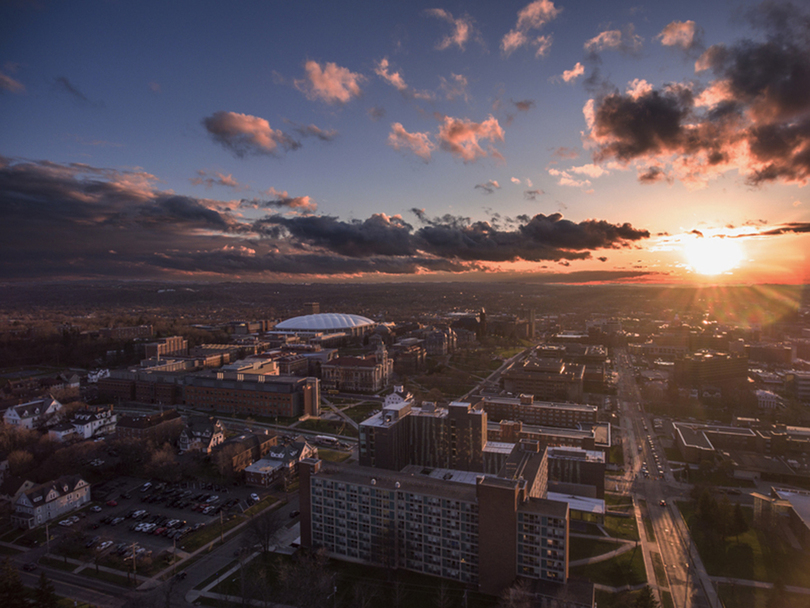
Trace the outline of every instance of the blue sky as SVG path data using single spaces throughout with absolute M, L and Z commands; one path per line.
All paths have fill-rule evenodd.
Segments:
M 0 214 L 10 255 L 0 269 L 0 277 L 194 277 L 274 280 L 295 277 L 408 277 L 450 272 L 481 278 L 516 272 L 600 271 L 606 280 L 684 281 L 701 279 L 699 269 L 684 258 L 695 239 L 740 243 L 745 250 L 710 280 L 791 282 L 805 279 L 808 168 L 806 123 L 810 118 L 810 102 L 793 107 L 790 94 L 807 86 L 808 14 L 790 5 L 746 2 L 477 2 L 431 3 L 237 2 L 42 2 L 4 3 L 0 12 Z M 777 53 L 777 61 L 798 68 L 760 84 L 734 79 L 753 44 L 755 60 Z M 773 163 L 763 133 L 774 129 L 793 149 Z M 49 230 L 65 231 L 64 238 L 33 237 Z M 677 134 L 668 139 L 666 120 L 676 120 Z M 718 116 L 733 105 L 734 121 Z M 697 146 L 687 141 L 693 131 L 701 134 Z

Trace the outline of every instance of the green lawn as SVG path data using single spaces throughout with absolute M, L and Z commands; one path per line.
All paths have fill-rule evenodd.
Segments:
M 340 421 L 329 421 L 314 419 L 308 419 L 298 424 L 296 428 L 321 433 L 325 433 L 342 435 L 354 437 L 358 437 L 358 431 L 351 425 L 342 420 Z
M 357 423 L 364 421 L 370 416 L 372 412 L 380 410 L 383 405 L 379 402 L 367 401 L 351 407 L 342 411 Z
M 637 585 L 645 583 L 647 579 L 643 558 L 642 549 L 636 548 L 630 551 L 603 562 L 570 568 L 570 573 L 572 577 L 584 578 L 596 583 L 612 586 Z
M 342 451 L 327 449 L 328 448 L 318 447 L 318 454 L 319 458 L 325 461 L 334 462 L 342 462 L 346 460 L 351 457 L 351 452 Z
M 665 590 L 661 590 L 660 593 L 661 600 L 661 604 L 662 608 L 675 608 L 675 605 L 673 601 L 672 596 L 670 592 Z M 731 608 L 727 606 L 726 606 L 726 608 Z
M 782 541 L 778 533 L 754 526 L 752 520 L 752 508 L 743 508 L 750 525 L 750 530 L 738 538 L 730 537 L 724 541 L 713 540 L 699 524 L 691 503 L 679 503 L 678 507 L 687 522 L 706 569 L 710 575 L 730 577 L 771 582 L 782 580 L 785 584 L 810 587 L 810 556 L 795 550 Z
M 767 608 L 769 599 L 775 592 L 771 589 L 760 589 L 746 586 L 718 584 L 718 594 L 725 608 Z M 810 603 L 810 596 L 802 594 L 793 594 L 785 593 L 778 602 L 779 608 L 806 608 Z
M 619 548 L 623 546 L 622 543 L 599 539 L 594 539 L 571 536 L 569 539 L 569 561 L 574 561 L 604 554 Z
M 611 537 L 629 540 L 639 540 L 638 528 L 634 517 L 625 518 L 607 515 L 605 518 L 604 528 Z
M 605 493 L 605 502 L 607 506 L 630 506 L 633 504 L 633 500 L 632 496 L 621 494 L 623 495 L 609 493 Z
M 437 598 L 440 585 L 446 585 L 450 606 L 463 606 L 464 586 L 458 583 L 403 570 L 388 573 L 384 568 L 377 568 L 364 564 L 356 564 L 331 560 L 325 568 L 335 573 L 337 586 L 337 596 L 335 604 L 341 608 L 350 608 L 356 605 L 354 599 L 355 586 L 362 583 L 373 595 L 372 606 L 393 606 L 393 591 L 395 582 L 400 582 L 404 589 L 404 596 L 400 605 L 403 608 L 421 608 L 438 605 Z M 247 585 L 252 580 L 264 579 L 271 590 L 278 583 L 277 570 L 278 564 L 291 558 L 285 556 L 271 554 L 254 560 L 246 566 L 245 581 Z M 239 597 L 242 585 L 242 577 L 239 572 L 235 572 L 210 591 Z M 495 608 L 498 598 L 467 590 L 467 605 L 471 608 Z

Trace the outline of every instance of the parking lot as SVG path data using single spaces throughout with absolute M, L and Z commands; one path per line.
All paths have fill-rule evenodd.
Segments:
M 97 553 L 104 554 L 120 550 L 121 554 L 131 554 L 133 542 L 139 555 L 157 555 L 176 544 L 177 550 L 182 550 L 183 540 L 188 534 L 225 515 L 242 512 L 255 502 L 250 495 L 262 499 L 268 492 L 245 486 L 229 487 L 199 481 L 170 484 L 145 480 L 127 479 L 105 484 L 93 493 L 96 499 L 92 506 L 83 510 L 80 517 L 74 516 L 59 521 L 73 521 L 61 525 L 65 528 L 77 527 L 84 530 L 85 548 L 94 548 Z

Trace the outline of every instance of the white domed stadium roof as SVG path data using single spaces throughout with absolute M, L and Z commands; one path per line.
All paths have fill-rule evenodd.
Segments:
M 337 313 L 326 313 L 324 314 L 317 314 L 294 317 L 279 323 L 274 328 L 278 330 L 319 331 L 332 332 L 336 331 L 366 327 L 375 325 L 375 322 L 365 317 L 357 315 Z

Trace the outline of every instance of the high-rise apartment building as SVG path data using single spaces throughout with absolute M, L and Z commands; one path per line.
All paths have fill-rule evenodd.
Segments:
M 476 585 L 482 593 L 498 594 L 519 576 L 540 581 L 567 582 L 569 506 L 565 503 L 546 499 L 546 456 L 536 445 L 512 456 L 513 466 L 505 468 L 512 473 L 507 477 L 469 474 L 466 482 L 448 481 L 410 472 L 396 472 L 357 466 L 350 467 L 331 465 L 318 460 L 306 459 L 300 465 L 301 542 L 304 547 L 324 547 L 333 558 L 414 571 Z

